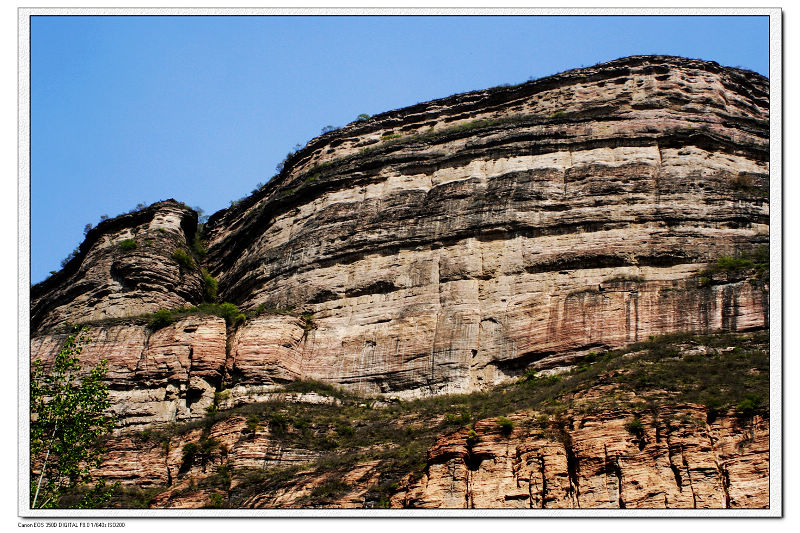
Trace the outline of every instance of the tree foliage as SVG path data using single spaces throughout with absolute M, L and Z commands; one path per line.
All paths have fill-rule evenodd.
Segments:
M 107 370 L 105 359 L 87 373 L 82 373 L 78 357 L 84 345 L 90 342 L 85 329 L 76 329 L 75 333 L 69 336 L 49 368 L 39 358 L 32 363 L 30 390 L 31 394 L 30 457 L 31 464 L 30 497 L 31 508 L 59 508 L 62 495 L 82 492 L 82 497 L 73 506 L 79 508 L 96 508 L 108 501 L 117 484 L 107 485 L 103 479 L 95 480 L 91 471 L 100 465 L 102 450 L 99 438 L 113 429 L 116 420 L 106 412 L 110 406 L 107 384 L 103 383 Z

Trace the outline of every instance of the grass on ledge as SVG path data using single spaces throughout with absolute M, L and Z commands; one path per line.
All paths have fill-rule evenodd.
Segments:
M 232 416 L 246 417 L 249 430 L 241 437 L 248 440 L 267 427 L 271 438 L 283 447 L 317 451 L 318 459 L 307 465 L 232 472 L 231 476 L 247 480 L 229 495 L 229 504 L 235 508 L 256 494 L 271 491 L 322 471 L 341 476 L 358 464 L 370 460 L 379 460 L 380 481 L 369 491 L 373 506 L 388 505 L 388 497 L 404 475 L 420 476 L 426 465 L 426 452 L 439 436 L 463 428 L 471 428 L 476 420 L 493 419 L 508 433 L 513 428 L 506 416 L 528 410 L 539 413 L 539 418 L 523 422 L 526 427 L 539 426 L 542 434 L 553 436 L 552 424 L 560 424 L 567 412 L 583 414 L 615 409 L 631 409 L 637 414 L 656 411 L 662 406 L 689 403 L 705 404 L 708 422 L 725 412 L 732 412 L 745 419 L 756 414 L 769 415 L 769 337 L 768 330 L 745 334 L 725 333 L 702 335 L 676 334 L 651 339 L 616 350 L 590 354 L 565 375 L 541 377 L 531 372 L 514 382 L 482 392 L 399 401 L 382 402 L 382 407 L 373 407 L 375 399 L 358 396 L 328 384 L 310 381 L 293 382 L 285 387 L 286 392 L 314 392 L 339 399 L 336 405 L 272 402 L 244 405 L 192 423 L 147 432 L 147 437 L 162 441 L 196 427 L 211 429 L 216 422 Z M 602 399 L 588 400 L 581 393 L 597 385 L 613 385 L 615 392 L 598 396 Z M 321 490 L 303 500 L 303 506 L 323 505 L 335 491 Z

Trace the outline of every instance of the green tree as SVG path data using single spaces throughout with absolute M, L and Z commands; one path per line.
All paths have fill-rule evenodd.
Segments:
M 118 483 L 107 485 L 103 479 L 95 480 L 91 471 L 100 465 L 102 450 L 98 438 L 114 429 L 115 419 L 106 413 L 110 405 L 107 386 L 104 382 L 108 363 L 104 360 L 82 376 L 78 357 L 84 345 L 91 341 L 86 334 L 87 328 L 77 330 L 69 336 L 49 369 L 39 358 L 32 363 L 30 390 L 31 394 L 30 455 L 31 466 L 30 495 L 31 508 L 59 508 L 61 496 L 81 492 L 83 497 L 72 507 L 83 508 L 95 508 L 108 501 Z

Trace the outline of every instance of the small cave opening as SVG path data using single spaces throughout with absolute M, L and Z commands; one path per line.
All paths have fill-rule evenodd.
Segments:
M 470 451 L 469 455 L 465 459 L 465 464 L 470 471 L 477 471 L 480 467 L 483 461 L 482 457 L 474 455 Z
M 187 409 L 191 410 L 193 405 L 202 399 L 203 395 L 203 389 L 189 388 L 186 393 L 186 405 Z

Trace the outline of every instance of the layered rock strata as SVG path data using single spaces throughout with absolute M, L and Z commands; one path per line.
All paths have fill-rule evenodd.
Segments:
M 521 414 L 511 418 L 522 426 L 505 436 L 494 419 L 476 423 L 477 444 L 467 443 L 467 429 L 442 438 L 428 453 L 428 468 L 420 480 L 414 481 L 392 498 L 393 506 L 412 508 L 688 508 L 764 508 L 769 506 L 769 423 L 759 418 L 747 423 L 735 417 L 726 417 L 705 425 L 706 411 L 702 406 L 686 405 L 660 412 L 658 420 L 646 415 L 641 417 L 642 433 L 632 432 L 629 428 L 635 414 L 628 412 L 608 412 L 569 419 L 567 425 L 532 429 L 523 427 L 530 418 Z
M 392 508 L 431 508 L 464 509 L 497 508 L 538 509 L 622 508 L 701 509 L 764 508 L 769 506 L 769 421 L 757 416 L 748 420 L 730 413 L 707 424 L 705 407 L 691 404 L 661 409 L 657 417 L 621 410 L 582 415 L 569 413 L 559 421 L 531 412 L 510 415 L 515 427 L 505 434 L 494 419 L 477 421 L 472 439 L 467 428 L 442 436 L 427 452 L 427 464 L 421 475 L 410 475 L 397 485 L 386 505 Z M 249 428 L 245 417 L 236 416 L 212 425 L 205 434 L 199 428 L 163 441 L 145 440 L 139 435 L 114 440 L 99 473 L 112 480 L 157 492 L 149 504 L 154 508 L 200 508 L 212 504 L 211 494 L 223 495 L 227 506 L 233 497 L 237 508 L 292 508 L 308 506 L 308 497 L 327 484 L 340 482 L 345 488 L 323 506 L 334 508 L 370 508 L 380 503 L 368 497 L 380 480 L 380 460 L 362 461 L 344 473 L 314 469 L 310 464 L 320 457 L 320 451 L 288 448 L 272 437 L 270 427 Z M 301 466 L 298 473 L 272 489 L 254 492 L 248 472 L 295 465 Z M 212 438 L 216 445 L 211 452 L 186 460 L 186 444 Z M 642 429 L 638 434 L 629 428 L 632 420 L 640 420 Z M 220 485 L 218 477 L 222 466 L 231 477 Z M 250 495 L 239 501 L 243 491 Z
M 188 254 L 197 228 L 197 213 L 174 200 L 166 200 L 140 210 L 102 221 L 88 232 L 76 255 L 59 271 L 43 282 L 31 287 L 31 332 L 43 331 L 67 323 L 71 324 L 150 313 L 165 308 L 176 308 L 202 301 L 203 280 L 198 271 L 171 259 L 176 249 Z
M 588 351 L 674 331 L 754 328 L 768 324 L 766 287 L 739 282 L 700 287 L 697 272 L 718 258 L 768 243 L 768 81 L 755 74 L 700 61 L 660 57 L 634 57 L 515 86 L 463 94 L 380 115 L 319 137 L 287 160 L 283 174 L 238 207 L 215 215 L 210 222 L 208 266 L 219 278 L 223 296 L 245 308 L 294 308 L 313 314 L 314 328 L 270 376 L 304 376 L 331 381 L 365 393 L 422 395 L 473 390 L 512 376 L 529 365 L 552 366 Z M 260 334 L 245 328 L 239 338 Z
M 245 402 L 275 385 L 298 379 L 321 379 L 366 394 L 411 397 L 478 390 L 526 371 L 568 364 L 587 353 L 673 331 L 744 330 L 768 327 L 768 285 L 750 273 L 722 274 L 701 282 L 701 270 L 720 257 L 749 251 L 769 243 L 768 80 L 752 72 L 721 67 L 715 63 L 663 56 L 640 56 L 571 71 L 520 85 L 462 94 L 382 114 L 318 137 L 287 160 L 281 175 L 236 206 L 212 216 L 207 228 L 208 254 L 202 263 L 219 282 L 220 298 L 258 315 L 234 329 L 215 324 L 214 371 L 196 386 L 179 350 L 161 352 L 162 374 L 142 380 L 137 373 L 150 345 L 146 325 L 113 326 L 92 336 L 127 339 L 108 348 L 112 365 L 118 389 L 144 396 L 136 422 L 165 420 L 170 412 L 196 416 L 213 401 L 214 388 L 229 389 L 232 404 Z M 63 322 L 131 315 L 200 302 L 203 297 L 203 276 L 168 259 L 175 248 L 187 247 L 193 236 L 195 215 L 173 202 L 102 223 L 90 233 L 78 256 L 62 273 L 32 289 L 32 357 L 52 357 L 58 341 L 47 329 Z M 117 242 L 134 237 L 141 246 L 132 252 L 121 251 Z M 182 346 L 206 343 L 183 329 Z M 171 396 L 162 383 L 178 383 L 178 396 Z M 190 377 L 164 378 L 178 368 Z
M 119 428 L 166 423 L 203 417 L 209 407 L 213 405 L 215 392 L 221 388 L 226 364 L 226 325 L 223 319 L 213 316 L 189 316 L 154 332 L 145 321 L 129 321 L 116 325 L 90 327 L 85 335 L 92 341 L 82 346 L 80 360 L 84 370 L 93 367 L 103 360 L 107 360 L 109 391 L 113 410 L 118 419 Z M 36 336 L 31 342 L 31 357 L 49 362 L 62 346 L 67 333 Z

